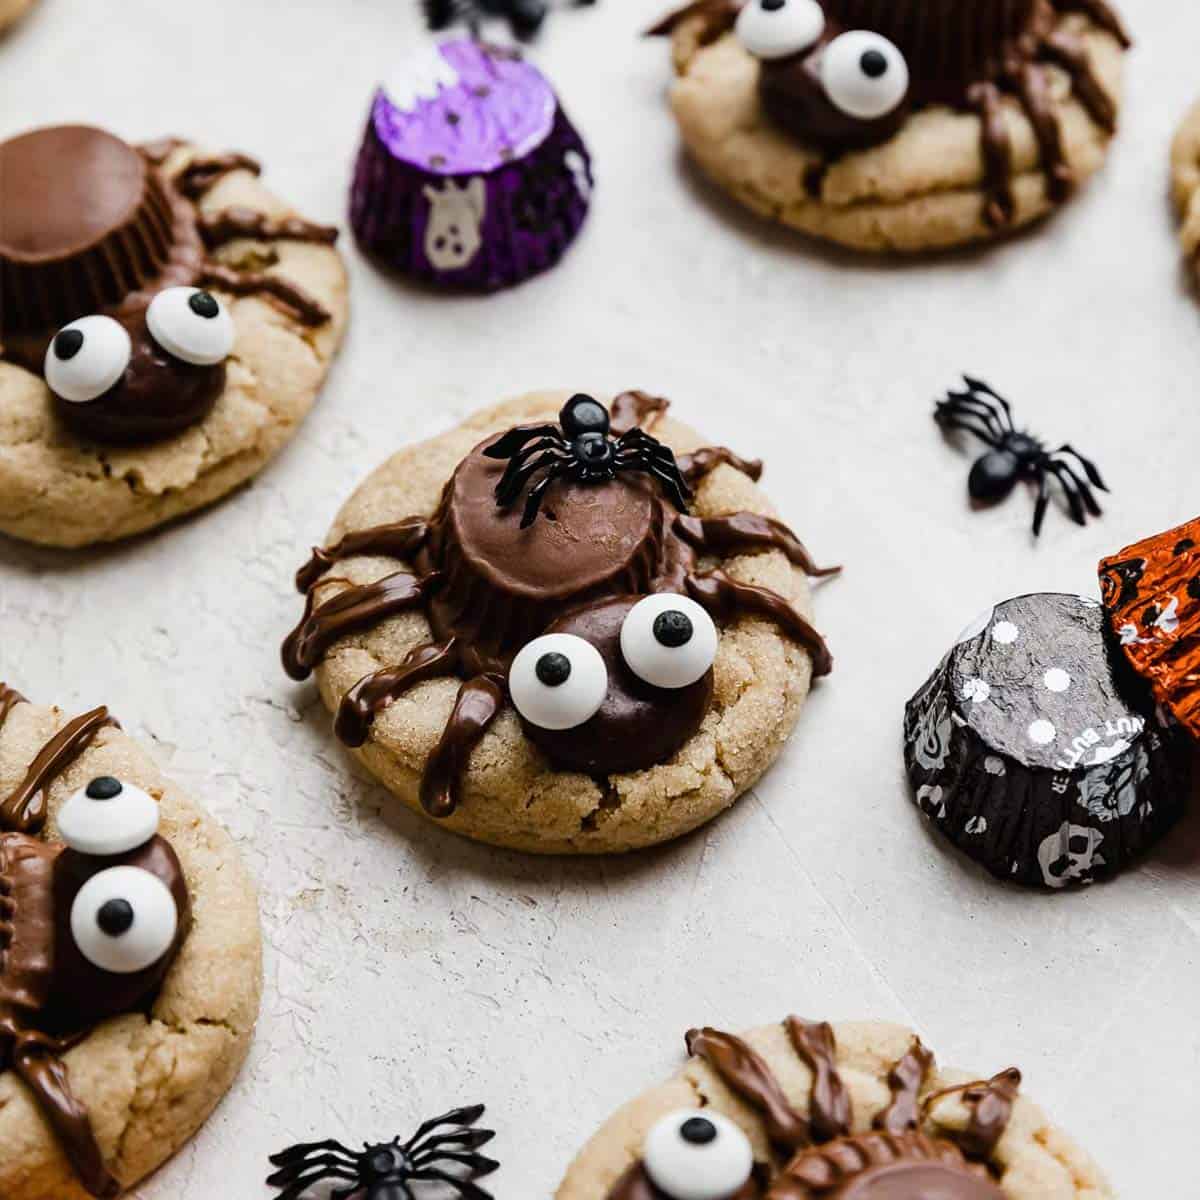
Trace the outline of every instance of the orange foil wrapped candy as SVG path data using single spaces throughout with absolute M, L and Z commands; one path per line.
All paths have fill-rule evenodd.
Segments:
M 1195 737 L 1200 737 L 1200 517 L 1186 524 L 1133 545 L 1101 561 L 1099 569 L 1103 600 L 1114 632 L 1130 665 L 1150 686 L 1156 699 Z

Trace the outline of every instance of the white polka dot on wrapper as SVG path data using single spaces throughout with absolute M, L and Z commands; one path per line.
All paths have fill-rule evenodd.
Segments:
M 983 765 L 985 771 L 989 774 L 996 776 L 1003 776 L 1006 772 L 1005 766 L 1003 760 L 998 757 L 993 755 L 985 757 Z
M 977 835 L 981 835 L 986 832 L 988 825 L 986 818 L 979 816 L 975 816 L 970 819 L 965 826 L 965 830 L 968 834 Z
M 1071 678 L 1068 672 L 1061 668 L 1051 668 L 1044 673 L 1043 680 L 1044 686 L 1050 691 L 1056 693 L 1062 693 L 1067 691 L 1071 685 Z
M 1058 733 L 1051 721 L 1040 719 L 1031 723 L 1028 729 L 1029 738 L 1035 745 L 1044 746 L 1053 742 Z
M 1002 645 L 1010 645 L 1016 642 L 1019 636 L 1019 630 L 1013 623 L 1006 621 L 1000 621 L 992 628 L 992 637 L 994 641 Z

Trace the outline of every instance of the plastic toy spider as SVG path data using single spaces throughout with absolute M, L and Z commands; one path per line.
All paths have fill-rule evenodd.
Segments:
M 361 1194 L 362 1200 L 414 1200 L 413 1183 L 440 1184 L 466 1200 L 492 1200 L 491 1195 L 470 1180 L 498 1170 L 500 1163 L 475 1152 L 496 1136 L 491 1130 L 470 1128 L 484 1113 L 485 1105 L 457 1109 L 425 1122 L 407 1142 L 394 1141 L 367 1145 L 360 1151 L 351 1150 L 335 1139 L 296 1145 L 269 1158 L 278 1169 L 266 1180 L 269 1186 L 281 1188 L 277 1200 L 296 1200 L 317 1184 L 329 1181 L 343 1182 L 346 1186 L 332 1191 L 330 1200 L 345 1200 Z M 465 1174 L 452 1173 L 455 1166 L 466 1168 Z
M 579 483 L 611 482 L 618 473 L 630 471 L 646 472 L 661 482 L 676 509 L 685 510 L 691 493 L 671 450 L 639 428 L 630 429 L 615 439 L 610 437 L 610 417 L 603 405 L 587 395 L 575 394 L 560 411 L 560 428 L 550 424 L 511 430 L 483 452 L 489 458 L 510 460 L 495 490 L 496 500 L 503 507 L 511 506 L 538 471 L 544 472 L 528 493 L 520 528 L 527 528 L 536 519 L 544 495 L 554 479 L 563 478 Z
M 948 393 L 947 398 L 936 405 L 934 419 L 943 430 L 965 430 L 981 439 L 991 448 L 974 463 L 967 482 L 971 499 L 988 504 L 1005 498 L 1020 479 L 1036 481 L 1038 491 L 1032 526 L 1034 536 L 1039 536 L 1049 501 L 1049 477 L 1057 478 L 1065 494 L 1071 516 L 1079 526 L 1086 524 L 1088 514 L 1099 516 L 1103 513 L 1091 489 L 1108 490 L 1094 464 L 1066 443 L 1051 452 L 1031 434 L 1014 428 L 1010 404 L 983 381 L 964 376 L 965 391 Z
M 478 36 L 485 18 L 500 17 L 507 20 L 515 36 L 523 40 L 533 39 L 539 33 L 552 6 L 551 0 L 420 0 L 426 21 L 431 31 L 441 31 L 460 21 L 466 23 L 474 35 Z M 596 0 L 572 0 L 573 5 L 579 7 L 592 4 Z

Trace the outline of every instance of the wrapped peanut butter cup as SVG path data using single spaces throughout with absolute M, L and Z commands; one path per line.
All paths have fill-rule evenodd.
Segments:
M 1103 600 L 1114 633 L 1127 664 L 1148 684 L 1154 696 L 1193 737 L 1200 737 L 1200 517 L 1190 522 L 1126 548 L 1102 560 L 1099 569 Z
M 1165 833 L 1180 814 L 1188 796 L 1192 754 L 1185 735 L 1128 678 L 1105 637 L 1103 607 L 1096 601 L 1070 595 L 1032 594 L 1000 603 L 968 628 L 905 710 L 904 761 L 917 805 L 939 831 L 998 878 L 1032 886 L 1060 889 L 1112 877 Z
M 553 266 L 575 238 L 587 215 L 592 187 L 590 156 L 544 76 L 515 52 L 463 39 L 430 46 L 404 58 L 376 94 L 356 167 L 351 200 L 351 221 L 360 244 L 383 263 L 406 275 L 451 289 L 486 292 L 513 285 Z

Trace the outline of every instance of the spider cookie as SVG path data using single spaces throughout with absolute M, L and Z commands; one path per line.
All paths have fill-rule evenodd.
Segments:
M 359 488 L 296 580 L 306 599 L 302 619 L 284 643 L 284 666 L 295 680 L 314 672 L 339 738 L 408 806 L 476 839 L 535 852 L 604 853 L 649 845 L 683 834 L 726 808 L 768 768 L 795 724 L 813 677 L 830 671 L 830 652 L 809 621 L 808 575 L 825 575 L 754 485 L 762 468 L 720 447 L 705 447 L 694 433 L 666 416 L 667 402 L 631 391 L 606 407 L 586 395 L 535 393 L 479 413 L 448 434 L 396 454 Z
M 878 1023 L 818 1024 L 790 1016 L 784 1023 L 737 1036 L 708 1028 L 690 1030 L 684 1041 L 691 1059 L 674 1079 L 642 1095 L 614 1115 L 581 1151 L 556 1193 L 556 1200 L 1099 1200 L 1114 1195 L 1096 1166 L 1021 1093 L 1021 1073 L 1012 1067 L 986 1079 L 939 1067 L 919 1038 L 900 1026 Z
M 255 895 L 231 841 L 215 822 L 170 784 L 102 706 L 70 720 L 60 710 L 37 707 L 0 684 L 0 1194 L 7 1200 L 81 1200 L 84 1196 L 116 1197 L 163 1163 L 198 1129 L 231 1084 L 246 1055 L 260 1002 L 260 936 Z
M 95 127 L 65 126 L 37 130 L 0 144 L 0 457 L 0 531 L 30 541 L 69 548 L 130 536 L 210 503 L 251 477 L 288 441 L 315 398 L 342 335 L 347 305 L 344 268 L 332 245 L 337 231 L 295 217 L 258 183 L 258 164 L 239 153 L 211 156 L 176 141 L 134 147 Z
M 700 168 L 753 211 L 816 236 L 866 251 L 918 251 L 995 237 L 1036 220 L 1058 206 L 1103 163 L 1118 118 L 1123 52 L 1130 44 L 1119 18 L 1104 0 L 905 0 L 887 4 L 860 0 L 698 0 L 651 31 L 672 36 L 677 77 L 670 100 L 685 143 Z
M 1164 719 L 1142 688 L 1134 687 L 1105 637 L 1105 613 L 1097 601 L 1069 595 L 1036 594 L 1005 601 L 971 624 L 905 710 L 905 763 L 917 806 L 939 832 L 1002 880 L 1058 890 L 1111 877 L 1163 836 L 1180 816 L 1191 792 L 1192 751 L 1177 725 Z

